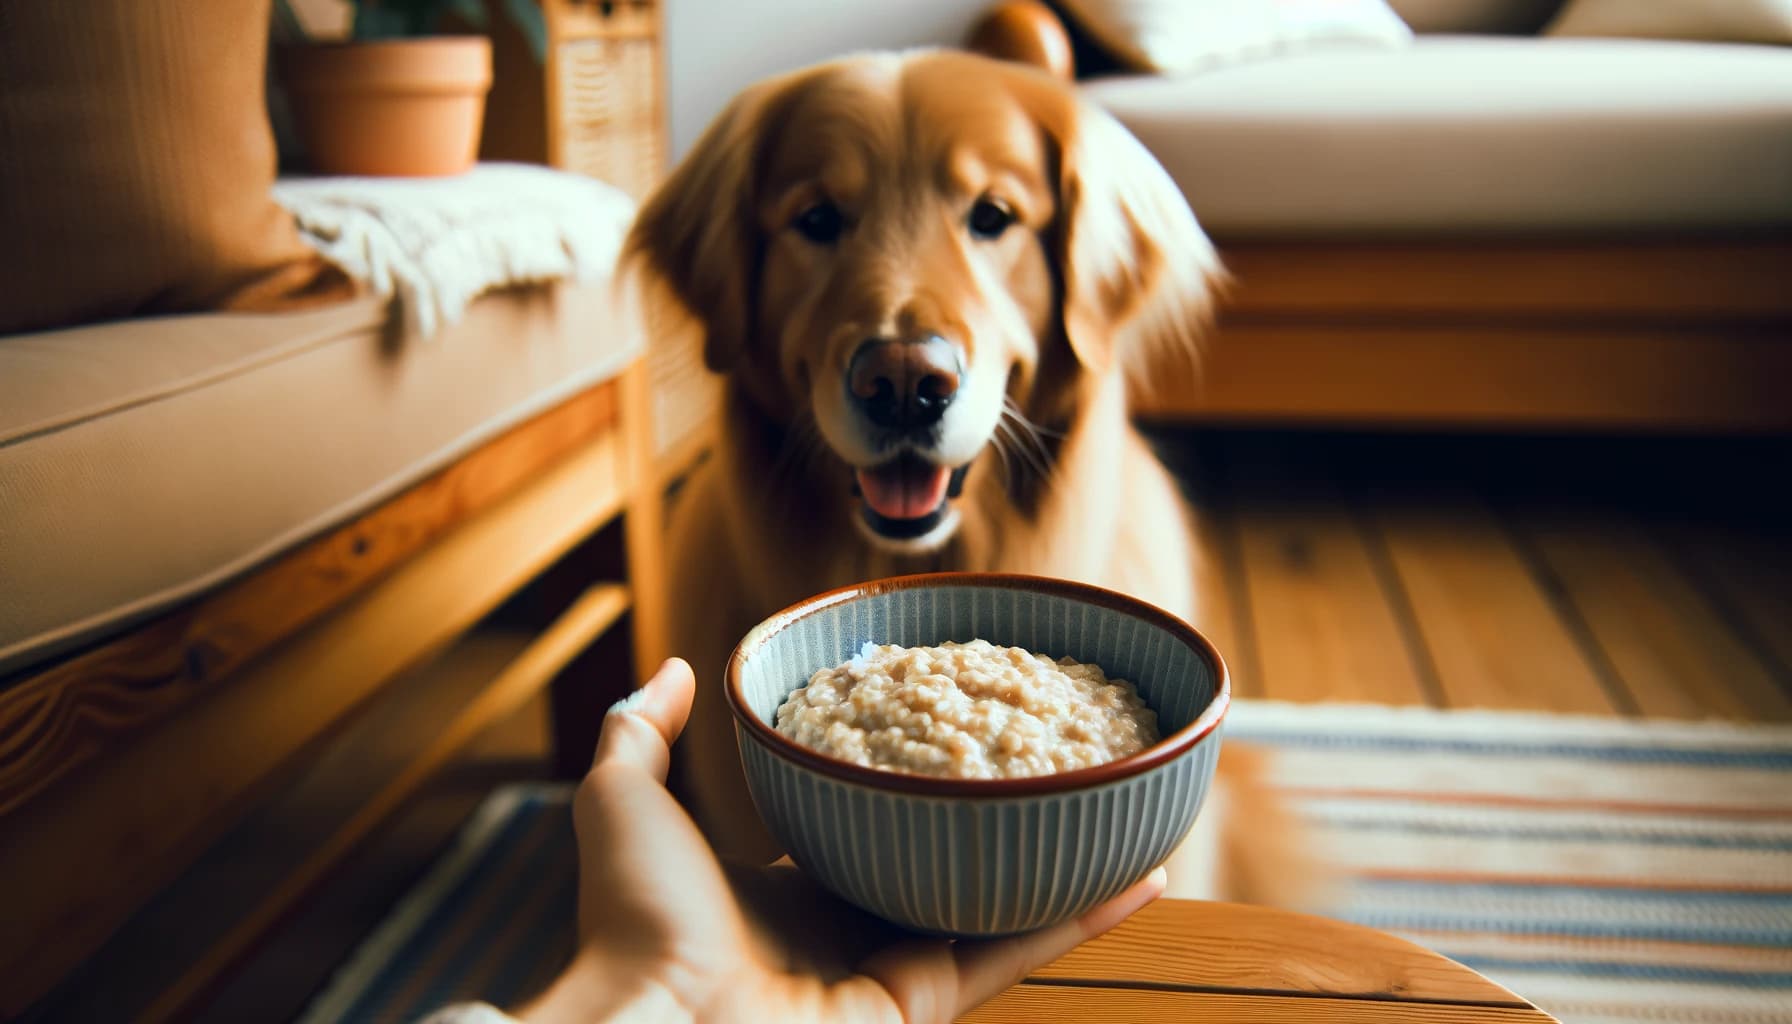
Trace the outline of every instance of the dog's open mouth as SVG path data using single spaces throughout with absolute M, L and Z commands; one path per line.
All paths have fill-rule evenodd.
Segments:
M 912 454 L 906 453 L 876 467 L 858 469 L 855 473 L 855 491 L 863 500 L 861 513 L 865 523 L 873 532 L 896 541 L 924 537 L 937 528 L 946 516 L 948 500 L 959 495 L 968 465 L 953 469 L 935 464 Z

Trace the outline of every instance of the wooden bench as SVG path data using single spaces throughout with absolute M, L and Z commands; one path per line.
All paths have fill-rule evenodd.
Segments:
M 167 983 L 143 1019 L 177 1019 L 372 832 L 484 728 L 552 686 L 558 759 L 571 766 L 587 764 L 601 710 L 633 684 L 627 675 L 577 669 L 579 656 L 624 620 L 630 634 L 653 636 L 664 472 L 690 453 L 656 459 L 646 360 L 518 425 L 387 501 L 237 580 L 89 650 L 0 683 L 0 868 L 6 909 L 0 944 L 0 1019 L 17 1016 L 63 981 L 144 905 L 178 878 L 227 835 L 240 845 L 243 822 L 261 822 L 260 843 L 284 840 L 292 846 L 281 874 L 259 891 L 253 907 L 216 923 L 216 934 L 182 937 L 203 954 L 158 965 Z M 505 667 L 450 690 L 405 675 L 507 602 L 520 606 L 525 629 L 511 631 Z M 310 799 L 323 790 L 353 797 L 325 808 Z

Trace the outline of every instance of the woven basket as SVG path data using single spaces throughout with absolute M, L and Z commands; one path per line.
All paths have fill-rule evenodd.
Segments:
M 598 0 L 548 0 L 543 4 L 549 27 L 550 162 L 555 166 L 595 177 L 617 186 L 643 201 L 664 177 L 667 148 L 660 63 L 661 17 L 654 3 L 602 2 Z M 649 322 L 648 362 L 653 391 L 655 448 L 661 459 L 688 451 L 712 419 L 720 398 L 717 379 L 706 371 L 701 360 L 701 334 L 690 324 L 656 322 Z
M 545 5 L 550 33 L 549 85 L 550 161 L 554 166 L 593 176 L 622 188 L 637 199 L 645 199 L 664 174 L 665 150 L 659 67 L 660 26 L 657 8 L 651 4 L 553 0 Z

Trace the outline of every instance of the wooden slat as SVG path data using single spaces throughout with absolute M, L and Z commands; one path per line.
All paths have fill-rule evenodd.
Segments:
M 1022 984 L 959 1019 L 967 1024 L 1005 1024 L 1009 1022 L 1074 1021 L 1089 1024 L 1165 1024 L 1171 1022 L 1284 1022 L 1288 1024 L 1400 1022 L 1428 1022 L 1432 1024 L 1543 1024 L 1555 1020 L 1538 1009 L 1522 1008 L 1209 992 L 1191 992 L 1148 989 Z
M 294 632 L 354 595 L 461 523 L 494 505 L 558 460 L 616 425 L 616 385 L 606 382 L 504 434 L 375 509 L 282 556 L 257 571 L 116 640 L 0 689 L 0 816 L 9 813 L 83 763 L 132 734 L 150 728 Z
M 1786 401 L 1785 382 L 1792 379 L 1792 326 L 1716 328 L 1655 325 L 1624 328 L 1558 324 L 1417 324 L 1413 322 L 1279 324 L 1222 319 L 1204 358 L 1198 381 L 1173 364 L 1162 367 L 1151 393 L 1139 396 L 1143 414 L 1160 419 L 1313 423 L 1364 423 L 1399 426 L 1536 427 L 1709 431 L 1792 430 L 1792 402 Z
M 631 623 L 632 653 L 636 674 L 646 677 L 670 654 L 665 618 L 668 613 L 668 558 L 665 546 L 667 523 L 664 482 L 659 471 L 653 423 L 653 392 L 648 361 L 639 359 L 623 376 L 624 430 L 628 451 L 629 502 L 624 526 L 627 572 L 636 600 Z
M 459 633 L 617 512 L 624 498 L 622 444 L 612 433 L 590 442 L 452 532 L 330 615 L 191 704 L 163 727 L 132 739 L 57 787 L 56 799 L 33 801 L 10 816 L 0 835 L 0 904 L 7 906 L 8 928 L 0 931 L 0 1018 L 15 1014 L 52 984 L 239 817 L 263 784 L 392 677 Z
M 1223 457 L 1216 449 L 1180 433 L 1149 436 L 1148 441 L 1184 490 L 1194 523 L 1195 563 L 1192 569 L 1196 592 L 1196 609 L 1192 623 L 1213 642 L 1227 663 L 1234 697 L 1262 697 L 1253 625 L 1250 618 L 1231 490 L 1223 478 Z
M 1401 624 L 1396 599 L 1376 570 L 1370 537 L 1357 523 L 1341 490 L 1309 465 L 1273 471 L 1260 468 L 1270 457 L 1244 449 L 1231 460 L 1241 464 L 1234 497 L 1242 563 L 1256 643 L 1260 694 L 1273 699 L 1300 701 L 1360 701 L 1420 705 L 1432 701 Z
M 1259 654 L 1244 598 L 1242 558 L 1231 508 L 1213 501 L 1195 509 L 1197 611 L 1193 625 L 1213 642 L 1226 662 L 1235 698 L 1263 697 Z
M 182 1019 L 214 981 L 303 899 L 348 853 L 417 792 L 425 782 L 491 724 L 513 713 L 544 689 L 549 680 L 610 627 L 630 606 L 629 590 L 621 584 L 597 584 L 582 595 L 441 729 L 433 733 L 396 776 L 383 784 L 354 814 L 335 828 L 321 846 L 262 899 L 256 907 L 173 982 L 138 1020 L 152 1022 Z
M 1260 691 L 1267 698 L 1298 701 L 1362 701 L 1395 704 L 1424 704 L 1430 702 L 1388 596 L 1374 570 L 1364 538 L 1344 511 L 1255 504 L 1243 508 L 1240 528 L 1253 621 L 1259 637 Z
M 1531 316 L 1725 320 L 1792 319 L 1792 236 L 1783 233 L 1750 237 L 1649 237 L 1584 240 L 1554 239 L 1361 241 L 1219 239 L 1219 249 L 1238 285 L 1226 308 L 1236 314 L 1463 314 L 1509 318 Z
M 1514 514 L 1519 525 L 1566 588 L 1567 594 L 1643 715 L 1692 718 L 1720 717 L 1759 721 L 1792 720 L 1792 696 L 1779 686 L 1773 672 L 1675 566 L 1643 528 L 1609 509 L 1588 512 L 1529 506 Z
M 45 1019 L 135 1019 L 168 988 L 179 968 L 198 962 L 293 871 L 301 868 L 323 840 L 363 805 L 376 782 L 394 777 L 429 737 L 437 734 L 526 648 L 535 635 L 525 628 L 480 625 L 433 658 L 385 686 L 288 781 L 281 780 L 274 792 L 151 900 L 34 1012 Z M 540 774 L 547 722 L 545 706 L 536 706 L 534 721 L 508 720 L 470 748 L 464 772 L 447 775 L 436 791 L 407 802 L 401 821 L 419 801 L 474 788 L 479 779 L 515 779 Z M 406 878 L 382 887 L 355 869 L 331 874 L 330 883 L 304 902 L 339 900 L 338 884 L 361 893 L 363 931 L 378 923 L 380 912 L 423 869 L 460 822 L 446 821 L 424 850 L 408 847 L 416 858 Z M 276 1013 L 285 1000 L 295 1002 L 327 975 L 328 956 L 309 964 L 291 954 L 291 937 L 284 921 L 274 934 L 289 950 L 278 966 L 257 955 L 258 974 L 271 969 L 311 977 L 298 995 L 287 989 L 263 994 L 264 1018 L 288 1019 L 297 1006 Z M 338 932 L 308 950 L 346 951 L 359 931 Z M 206 1015 L 213 1020 L 231 1020 L 208 1002 Z M 352 856 L 356 868 L 366 868 L 360 849 Z M 377 850 L 386 846 L 384 835 L 370 844 Z
M 1792 688 L 1792 531 L 1784 520 L 1777 529 L 1756 522 L 1719 525 L 1708 523 L 1669 525 L 1658 532 L 1677 553 L 1680 566 L 1697 580 L 1733 627 L 1744 634 L 1772 669 L 1783 690 Z
M 1459 494 L 1417 502 L 1399 496 L 1376 500 L 1372 509 L 1432 660 L 1447 706 L 1499 708 L 1606 714 L 1619 710 L 1625 695 L 1610 693 L 1509 537 L 1484 504 L 1470 496 Z
M 1070 982 L 1094 979 L 1138 987 L 1161 986 L 1354 997 L 1380 1000 L 1433 1001 L 1523 1006 L 1525 1001 L 1496 983 L 1436 953 L 1386 933 L 1343 922 L 1262 907 L 1194 900 L 1160 899 L 1103 936 L 1089 942 L 1035 974 L 1034 978 Z

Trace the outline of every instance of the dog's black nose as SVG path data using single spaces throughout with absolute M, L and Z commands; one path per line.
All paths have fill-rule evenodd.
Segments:
M 928 336 L 916 341 L 867 340 L 857 349 L 848 367 L 847 388 L 864 415 L 875 425 L 884 429 L 909 430 L 933 426 L 941 419 L 960 386 L 961 364 L 956 348 L 942 337 Z

